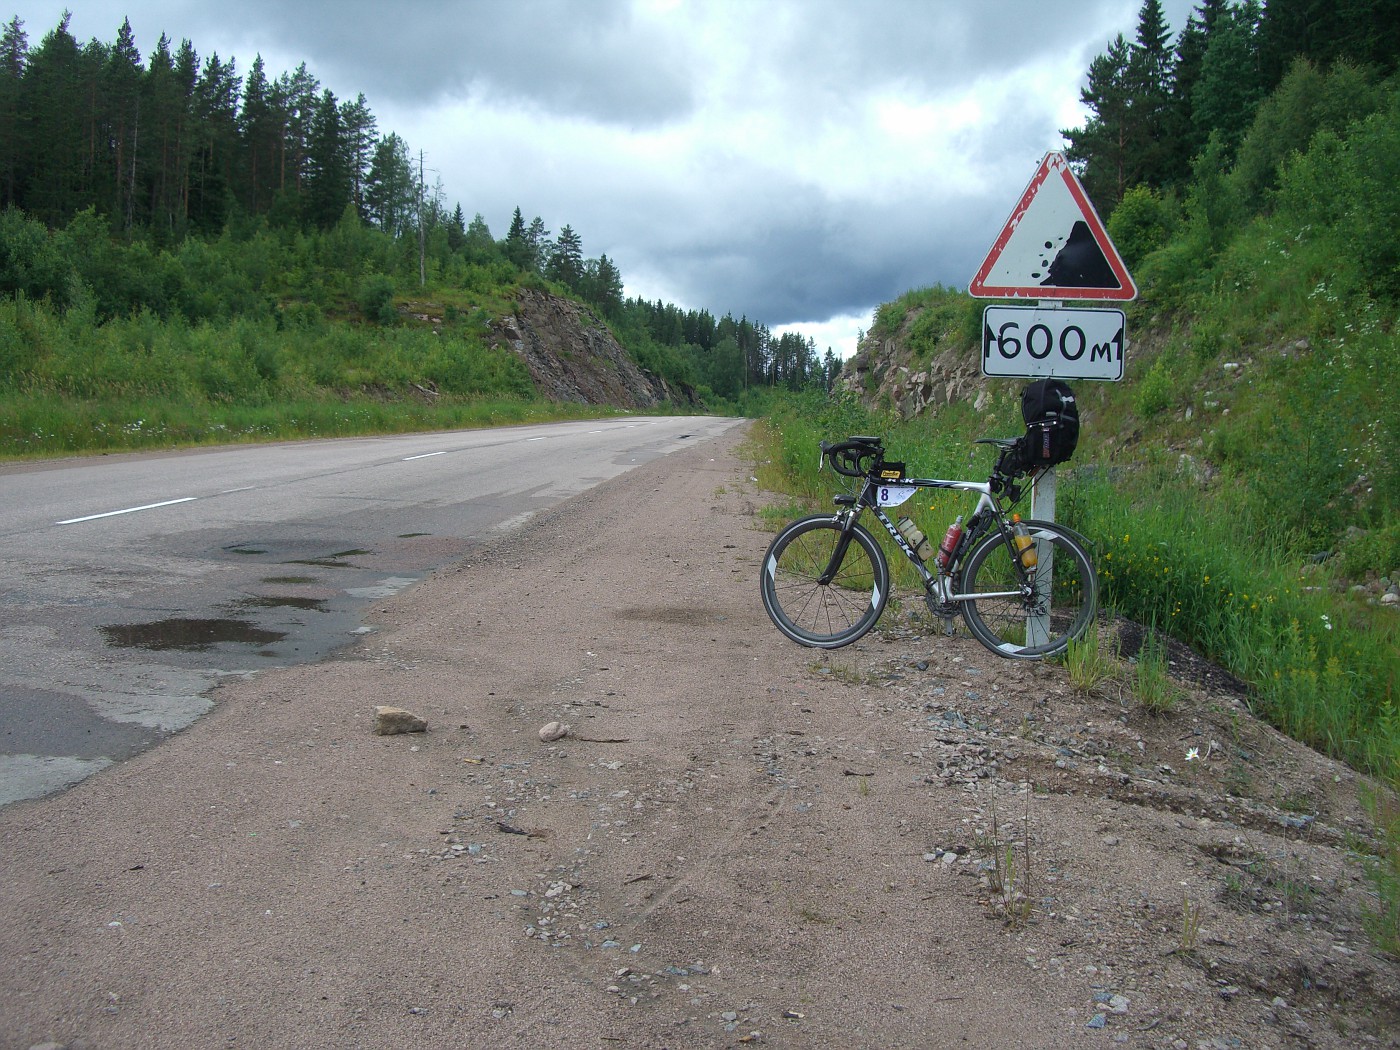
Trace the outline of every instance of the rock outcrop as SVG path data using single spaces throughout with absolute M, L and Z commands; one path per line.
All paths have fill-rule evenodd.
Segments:
M 840 389 L 852 392 L 866 405 L 891 409 L 907 420 L 927 412 L 935 414 L 948 405 L 962 401 L 971 401 L 979 412 L 989 396 L 986 379 L 982 375 L 976 349 L 955 338 L 939 339 L 939 349 L 927 363 L 915 363 L 906 338 L 910 325 L 918 318 L 920 311 L 914 310 L 904 318 L 899 330 L 893 334 L 876 330 L 867 335 L 854 355 L 845 363 L 838 384 Z
M 697 406 L 693 389 L 675 389 L 660 377 L 640 367 L 585 305 L 541 291 L 523 288 L 513 313 L 492 323 L 496 337 L 515 352 L 526 365 L 540 395 L 555 400 L 645 409 L 664 404 Z

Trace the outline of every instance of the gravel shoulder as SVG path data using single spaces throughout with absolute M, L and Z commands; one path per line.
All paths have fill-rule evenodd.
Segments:
M 758 601 L 757 569 L 768 538 L 739 429 L 605 483 L 372 610 L 375 633 L 323 664 L 271 671 L 218 689 L 214 712 L 162 745 L 53 797 L 0 809 L 0 1047 L 737 1047 L 1338 1047 L 1400 1045 L 1400 964 L 1372 950 L 1362 929 L 1370 892 L 1355 850 L 1371 841 L 1355 774 L 1255 722 L 1225 676 L 1202 676 L 1178 653 L 1183 694 L 1172 714 L 1151 718 L 1112 682 L 1085 696 L 1058 666 L 1004 662 L 965 636 L 932 635 L 891 609 L 879 634 L 832 654 L 798 648 L 771 628 Z M 374 706 L 399 705 L 428 720 L 427 733 L 374 736 Z M 537 731 L 555 720 L 571 735 L 545 743 Z

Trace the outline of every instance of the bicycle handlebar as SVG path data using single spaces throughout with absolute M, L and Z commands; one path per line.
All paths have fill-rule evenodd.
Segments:
M 819 445 L 822 461 L 830 460 L 833 470 L 842 475 L 855 478 L 871 476 L 884 462 L 883 438 L 872 436 L 852 436 L 841 442 L 820 441 Z M 1033 472 L 1019 465 L 1017 451 L 1022 440 L 1018 438 L 1002 439 L 977 439 L 976 443 L 990 444 L 998 449 L 998 457 L 991 476 L 1011 491 L 1017 491 L 1010 484 L 1014 478 Z
M 832 468 L 838 473 L 850 477 L 864 477 L 877 468 L 883 457 L 883 447 L 881 439 L 876 437 L 853 436 L 842 442 L 820 442 L 819 446 L 823 460 L 830 460 Z

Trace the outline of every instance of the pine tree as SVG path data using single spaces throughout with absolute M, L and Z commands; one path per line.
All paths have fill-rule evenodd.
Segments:
M 320 83 L 308 70 L 305 63 L 301 63 L 293 74 L 281 74 L 273 91 L 274 105 L 280 112 L 283 128 L 278 170 L 278 189 L 297 198 L 303 193 L 312 123 L 319 99 Z
M 1260 11 L 1257 0 L 1246 0 L 1240 6 L 1226 9 L 1209 35 L 1199 80 L 1195 86 L 1192 99 L 1192 118 L 1196 136 L 1218 136 L 1223 156 L 1230 161 L 1249 126 L 1263 94 L 1259 62 L 1257 33 Z
M 102 102 L 99 133 L 107 144 L 101 184 L 107 200 L 104 204 L 121 227 L 129 230 L 135 223 L 137 164 L 140 129 L 141 89 L 144 71 L 129 20 L 124 18 L 115 44 L 108 50 L 101 78 Z
M 407 143 L 393 132 L 380 140 L 371 163 L 366 189 L 366 207 L 371 221 L 390 236 L 398 236 L 410 228 L 416 205 L 416 182 L 409 157 Z
M 347 205 L 352 204 L 351 175 L 348 149 L 337 100 L 328 88 L 323 93 L 313 114 L 308 142 L 308 156 L 305 216 L 317 229 L 329 229 L 339 221 Z
M 206 60 L 194 91 L 193 112 L 194 150 L 191 165 L 190 218 L 194 227 L 208 233 L 219 232 L 226 222 L 233 192 L 233 174 L 238 152 L 237 105 L 241 84 L 233 60 L 223 64 L 216 53 Z
M 255 57 L 245 82 L 242 105 L 238 121 L 242 145 L 241 156 L 241 173 L 238 196 L 249 213 L 258 214 L 268 209 L 278 188 L 278 159 L 283 133 L 283 118 L 267 79 L 263 60 L 260 54 Z
M 467 235 L 465 219 L 460 202 L 458 202 L 447 224 L 447 240 L 449 251 L 456 252 L 464 247 Z
M 84 57 L 68 29 L 70 18 L 66 15 L 29 56 L 22 91 L 23 121 L 21 135 L 23 154 L 28 160 L 23 202 L 26 211 L 51 226 L 61 225 L 89 201 L 85 199 L 84 112 Z
M 24 111 L 22 103 L 23 80 L 28 52 L 27 37 L 23 29 L 23 23 L 16 15 L 5 27 L 0 39 L 0 209 L 19 203 L 21 160 L 24 143 L 21 131 Z
M 521 210 L 517 205 L 514 211 L 505 242 L 505 252 L 508 260 L 518 268 L 523 270 L 528 268 L 530 256 L 526 227 Z
M 169 39 L 163 33 L 148 63 L 142 91 L 143 130 L 139 141 L 145 178 L 143 213 L 145 222 L 164 236 L 174 239 L 183 233 L 185 216 L 182 190 L 189 157 L 183 148 L 189 115 L 190 87 L 182 79 L 177 58 L 171 52 Z
M 584 263 L 580 291 L 584 298 L 595 305 L 610 319 L 617 319 L 621 316 L 623 299 L 623 282 L 620 272 L 611 260 L 604 253 L 596 260 L 589 260 Z M 564 237 L 561 231 L 561 244 Z
M 377 122 L 370 110 L 362 92 L 353 103 L 344 103 L 340 108 L 340 120 L 345 143 L 346 158 L 351 186 L 351 197 L 361 215 L 366 216 L 364 194 L 376 142 Z
M 539 216 L 534 216 L 525 232 L 525 242 L 528 250 L 527 269 L 537 273 L 542 273 L 548 264 L 553 253 L 554 245 L 550 238 L 550 233 Z
M 1070 144 L 1066 151 L 1067 157 L 1082 169 L 1082 180 L 1089 195 L 1106 211 L 1110 211 L 1127 188 L 1132 162 L 1130 151 L 1133 139 L 1131 128 L 1132 87 L 1129 77 L 1130 51 L 1125 39 L 1120 33 L 1110 44 L 1108 50 L 1094 59 L 1089 69 L 1087 86 L 1081 90 L 1081 100 L 1092 112 L 1083 129 L 1071 129 L 1061 131 Z
M 560 232 L 558 240 L 550 256 L 545 276 L 575 290 L 579 288 L 583 274 L 583 256 L 581 240 L 572 227 L 566 224 Z
M 1179 147 L 1170 138 L 1171 55 L 1168 43 L 1170 37 L 1159 0 L 1145 0 L 1140 13 L 1136 42 L 1132 45 L 1126 76 L 1130 98 L 1131 118 L 1128 130 L 1128 151 L 1131 161 L 1124 173 L 1122 192 L 1132 185 L 1143 184 L 1158 187 L 1168 181 L 1174 155 Z
M 1202 134 L 1193 118 L 1195 90 L 1200 80 L 1205 53 L 1227 7 L 1227 0 L 1206 0 L 1192 13 L 1178 38 L 1175 50 L 1169 124 L 1171 139 L 1177 146 L 1170 184 L 1183 185 L 1189 180 L 1192 160 L 1206 145 L 1208 130 Z

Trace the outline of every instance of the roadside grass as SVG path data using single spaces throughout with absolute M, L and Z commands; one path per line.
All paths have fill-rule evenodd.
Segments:
M 393 309 L 388 324 L 353 323 L 305 302 L 287 301 L 263 313 L 189 321 L 176 314 L 165 318 L 144 309 L 100 323 L 90 302 L 62 310 L 18 296 L 0 299 L 0 460 L 228 443 L 482 427 L 626 414 L 612 407 L 555 402 L 538 397 L 527 367 L 512 351 L 490 344 L 483 309 L 447 306 L 437 325 L 402 317 Z
M 1251 684 L 1253 711 L 1290 735 L 1394 786 L 1400 783 L 1400 617 L 1351 597 L 1324 565 L 1299 556 L 1277 535 L 1250 531 L 1233 515 L 1218 513 L 1211 495 L 1166 471 L 1152 468 L 1110 481 L 1108 472 L 1091 468 L 1061 471 L 1057 516 L 1090 538 L 1105 608 L 1174 636 Z M 905 459 L 921 476 L 941 472 L 951 459 L 966 458 L 977 421 L 946 412 L 948 430 L 935 440 L 929 438 L 929 420 L 907 422 L 863 410 L 852 400 L 796 398 L 781 406 L 755 431 L 764 487 L 794 497 L 787 510 L 828 504 L 845 479 L 828 471 L 817 474 L 817 442 L 858 433 L 884 434 L 891 458 Z M 936 537 L 959 510 L 948 502 L 936 518 L 917 506 L 910 514 L 925 532 Z M 905 589 L 916 580 L 911 571 L 894 585 Z M 893 572 L 905 559 L 891 558 Z
M 238 443 L 481 428 L 623 415 L 619 410 L 598 406 L 505 398 L 414 400 L 386 400 L 362 397 L 248 405 L 151 399 L 75 401 L 48 396 L 30 397 L 0 395 L 0 459 L 26 459 Z
M 1232 516 L 1212 513 L 1209 498 L 1161 478 L 1155 495 L 1111 485 L 1100 476 L 1061 486 L 1060 508 L 1066 520 L 1096 541 L 1096 562 L 1104 604 L 1130 619 L 1154 624 L 1250 684 L 1253 712 L 1292 736 L 1394 786 L 1400 785 L 1400 715 L 1395 698 L 1400 679 L 1400 619 L 1390 610 L 1365 604 L 1330 574 L 1329 566 L 1301 558 L 1276 537 L 1251 534 Z

